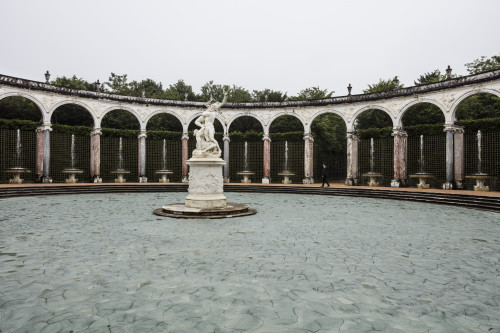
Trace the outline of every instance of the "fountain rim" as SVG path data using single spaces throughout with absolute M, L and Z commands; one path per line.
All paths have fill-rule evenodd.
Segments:
M 17 167 L 13 167 L 15 168 L 10 168 L 4 169 L 4 172 L 9 173 L 31 173 L 31 170 L 27 168 Z

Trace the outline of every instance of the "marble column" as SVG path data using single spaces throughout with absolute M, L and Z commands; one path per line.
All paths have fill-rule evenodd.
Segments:
M 188 133 L 183 133 L 182 138 L 182 182 L 184 183 L 188 183 L 189 179 L 188 168 L 187 162 L 188 158 L 188 143 L 189 137 Z
M 44 130 L 43 126 L 38 126 L 36 129 L 36 178 L 35 178 L 37 182 L 41 182 L 43 177 L 43 169 L 44 147 Z
M 102 179 L 100 176 L 100 158 L 101 154 L 100 139 L 102 133 L 100 128 L 95 128 L 91 131 L 90 142 L 91 147 L 90 156 L 90 172 L 91 178 L 94 183 L 102 183 Z
M 43 137 L 43 171 L 42 182 L 45 183 L 52 183 L 52 179 L 49 175 L 50 167 L 50 132 L 52 131 L 51 124 L 49 123 L 45 123 L 42 125 Z
M 303 180 L 303 184 L 310 184 L 314 183 L 313 172 L 314 165 L 313 156 L 314 141 L 313 137 L 311 133 L 305 133 L 303 138 L 305 142 L 304 149 L 304 174 L 305 178 Z
M 268 133 L 265 133 L 263 136 L 264 147 L 263 152 L 263 176 L 262 183 L 267 184 L 269 184 L 271 180 L 270 174 L 271 170 L 271 139 Z
M 145 130 L 141 130 L 141 131 L 138 136 L 138 145 L 139 159 L 138 164 L 139 182 L 142 183 L 147 183 L 146 170 L 146 140 L 147 136 Z
M 358 136 L 356 132 L 347 132 L 347 175 L 345 185 L 349 186 L 353 186 L 358 185 Z
M 391 187 L 401 187 L 407 185 L 407 140 L 408 134 L 401 128 L 394 128 L 392 135 L 394 138 L 393 158 L 394 176 L 391 182 Z
M 452 189 L 456 189 L 455 178 L 455 154 L 454 150 L 455 146 L 454 140 L 455 136 L 455 131 L 464 129 L 462 127 L 451 124 L 445 124 L 444 130 L 446 133 L 446 181 L 443 185 L 443 189 L 451 190 Z
M 230 138 L 228 134 L 226 132 L 223 137 L 224 147 L 223 156 L 226 163 L 223 168 L 223 181 L 224 183 L 228 183 L 230 182 L 229 171 L 229 150 Z
M 464 167 L 464 128 L 460 126 L 455 126 L 454 133 L 454 178 L 457 189 L 464 189 L 464 180 L 465 176 Z

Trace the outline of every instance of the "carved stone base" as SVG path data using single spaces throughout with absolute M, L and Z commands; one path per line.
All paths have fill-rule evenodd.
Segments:
M 346 186 L 357 186 L 358 184 L 358 179 L 356 178 L 346 178 L 345 183 Z
M 126 180 L 123 175 L 124 174 L 120 174 L 119 173 L 118 178 L 115 179 L 115 183 L 125 183 L 126 181 Z
M 226 162 L 219 158 L 194 158 L 194 157 L 186 162 L 190 166 L 188 195 L 185 199 L 185 206 L 189 208 L 210 209 L 227 207 L 227 202 L 226 198 L 223 194 L 223 180 L 222 169 Z
M 44 176 L 42 179 L 42 183 L 52 183 L 52 178 L 47 176 Z
M 93 181 L 93 183 L 102 183 L 102 178 L 99 176 L 94 176 Z
M 230 178 L 228 177 L 224 177 L 223 180 L 224 183 L 230 183 Z
M 290 177 L 285 175 L 283 180 L 282 181 L 283 184 L 292 184 L 292 180 L 289 178 Z
M 380 184 L 376 181 L 376 177 L 370 177 L 370 182 L 369 180 L 368 186 L 373 187 L 378 187 L 379 185 Z
M 78 181 L 78 180 L 75 176 L 75 174 L 71 174 L 68 176 L 70 177 L 65 180 L 67 184 L 68 183 L 77 183 Z
M 147 178 L 148 177 L 143 176 L 139 177 L 139 183 L 147 183 Z
M 447 190 L 451 190 L 455 189 L 455 187 L 453 183 L 454 182 L 445 182 L 443 185 L 443 189 Z
M 249 179 L 248 175 L 244 175 L 243 177 L 245 177 L 240 181 L 243 183 L 251 183 L 251 179 Z
M 477 179 L 476 180 L 476 185 L 474 187 L 474 191 L 478 191 L 489 192 L 489 186 L 485 186 L 483 180 Z
M 181 182 L 184 183 L 188 183 L 189 181 L 189 180 L 188 176 L 182 176 L 182 178 Z
M 303 179 L 303 184 L 312 184 L 314 183 L 314 179 L 311 177 L 307 177 Z
M 459 179 L 461 180 L 455 180 L 456 185 L 456 189 L 464 189 L 464 187 L 463 180 Z
M 11 179 L 9 179 L 9 183 L 12 184 L 19 184 L 23 183 L 23 179 L 20 178 L 20 174 L 15 174 L 13 178 Z
M 269 184 L 270 183 L 270 179 L 268 177 L 264 177 L 262 180 L 262 183 L 265 184 Z
M 417 188 L 420 189 L 429 189 L 430 187 L 430 185 L 426 183 L 426 179 L 424 178 L 419 178 L 419 183 L 417 184 Z
M 159 183 L 169 183 L 169 177 L 168 179 L 167 175 L 161 175 L 163 176 L 159 179 Z

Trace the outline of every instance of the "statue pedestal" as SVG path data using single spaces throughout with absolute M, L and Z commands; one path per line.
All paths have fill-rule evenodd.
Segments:
M 189 208 L 209 209 L 218 208 L 223 208 L 227 206 L 227 200 L 223 193 L 223 167 L 226 162 L 220 158 L 196 158 L 194 157 L 186 161 L 190 168 L 189 173 L 189 182 L 188 195 L 185 199 L 185 206 Z

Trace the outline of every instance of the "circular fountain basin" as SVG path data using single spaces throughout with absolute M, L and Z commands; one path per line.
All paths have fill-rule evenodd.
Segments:
M 259 214 L 238 219 L 196 220 L 165 219 L 152 214 L 153 209 L 167 202 L 182 202 L 186 193 L 115 193 L 33 197 L 0 199 L 0 280 L 1 310 L 0 331 L 5 332 L 202 332 L 365 332 L 370 331 L 401 332 L 494 332 L 500 325 L 498 262 L 500 226 L 497 213 L 448 206 L 377 199 L 288 194 L 283 195 L 231 193 L 231 200 L 259 209 Z
M 4 172 L 9 173 L 31 173 L 31 170 L 26 168 L 24 168 L 18 167 L 20 168 L 14 167 L 16 168 L 9 168 L 4 170 Z
M 290 171 L 284 171 L 279 173 L 278 174 L 278 175 L 283 176 L 293 176 L 296 174 Z
M 236 173 L 238 174 L 236 175 L 240 175 L 244 177 L 243 178 L 241 181 L 243 183 L 251 183 L 251 179 L 249 177 L 255 174 L 256 173 L 252 171 L 241 171 Z
M 373 172 L 367 172 L 369 173 L 365 173 L 361 174 L 361 176 L 368 177 L 381 177 L 382 175 L 381 173 Z
M 173 174 L 173 171 L 171 170 L 159 170 L 155 171 L 155 174 L 164 175 L 168 175 Z
M 409 177 L 412 178 L 420 178 L 418 179 L 423 178 L 431 178 L 435 177 L 431 174 L 427 173 L 417 173 L 415 174 L 410 174 Z
M 68 169 L 64 169 L 60 172 L 62 173 L 69 174 L 82 174 L 84 171 L 81 169 L 75 169 L 69 168 Z
M 492 178 L 496 178 L 493 176 L 488 174 L 482 173 L 478 173 L 476 174 L 466 175 L 465 178 L 472 179 L 477 179 L 484 180 Z
M 129 172 L 131 171 L 123 170 L 116 170 L 109 172 L 112 174 L 116 174 L 120 175 L 120 174 L 122 175 L 131 173 Z

